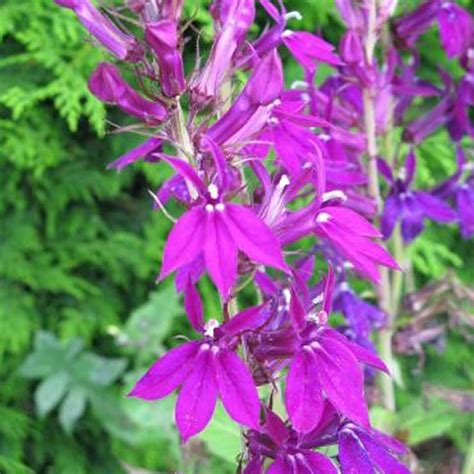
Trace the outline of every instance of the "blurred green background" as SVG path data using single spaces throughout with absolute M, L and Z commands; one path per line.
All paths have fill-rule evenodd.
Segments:
M 220 409 L 205 434 L 181 448 L 173 422 L 173 398 L 151 404 L 125 398 L 132 383 L 165 349 L 177 344 L 176 334 L 193 335 L 171 281 L 156 286 L 153 279 L 160 269 L 160 257 L 170 224 L 160 213 L 152 212 L 147 189 L 155 189 L 168 171 L 152 164 L 139 164 L 120 173 L 105 170 L 107 164 L 139 142 L 139 136 L 110 134 L 111 123 L 126 124 L 128 119 L 115 110 L 108 110 L 87 92 L 87 79 L 96 64 L 107 56 L 93 47 L 72 13 L 59 8 L 50 0 L 0 0 L 0 214 L 0 473 L 102 474 L 162 472 L 233 473 L 240 443 L 238 430 Z M 420 369 L 418 354 L 400 355 L 399 415 L 389 420 L 398 436 L 408 442 L 420 459 L 415 464 L 427 472 L 455 474 L 472 441 L 474 366 L 474 354 L 463 323 L 455 324 L 446 311 L 435 316 L 444 330 L 444 344 L 421 345 L 427 360 Z M 409 251 L 417 287 L 441 279 L 452 269 L 451 280 L 459 278 L 460 286 L 474 283 L 472 242 L 462 242 L 455 226 L 441 227 L 432 225 Z M 299 29 L 321 30 L 325 38 L 336 43 L 343 29 L 331 0 L 295 0 L 286 2 L 288 10 L 300 10 L 304 20 L 289 25 Z M 454 152 L 445 132 L 436 133 L 420 148 L 419 185 L 427 187 L 454 170 Z M 459 76 L 459 67 L 444 58 L 434 29 L 421 39 L 422 75 L 439 83 L 435 71 L 439 64 Z M 212 27 L 207 0 L 197 4 L 186 0 L 186 13 L 203 32 L 202 45 L 208 46 Z M 208 314 L 217 315 L 218 300 L 209 282 L 200 284 Z M 288 82 L 302 77 L 298 66 L 284 54 Z M 409 330 L 414 314 L 407 311 L 400 320 L 400 331 Z M 373 408 L 374 423 L 386 423 L 387 414 L 377 407 Z M 421 2 L 400 0 L 400 13 Z M 472 11 L 474 1 L 459 2 Z M 464 405 L 453 394 L 463 394 Z M 266 21 L 260 11 L 261 26 Z

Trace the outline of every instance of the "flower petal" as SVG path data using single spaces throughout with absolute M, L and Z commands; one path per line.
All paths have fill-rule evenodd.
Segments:
M 193 261 L 199 255 L 203 248 L 204 239 L 205 221 L 205 211 L 201 208 L 193 208 L 187 212 L 176 222 L 167 239 L 164 250 L 163 257 L 163 263 L 159 279 L 163 279 L 169 274 L 178 268 Z
M 320 375 L 320 383 L 329 400 L 337 410 L 353 421 L 367 427 L 369 426 L 369 420 L 367 407 L 364 397 L 364 378 L 363 373 L 355 357 L 350 350 L 338 341 L 328 338 L 319 338 L 320 347 L 313 352 L 316 354 L 318 367 Z
M 331 462 L 329 458 L 319 453 L 311 451 L 309 451 L 304 454 L 307 464 L 312 468 L 311 473 L 318 474 L 337 474 L 337 470 L 333 463 Z
M 199 343 L 194 341 L 173 349 L 158 359 L 155 363 L 135 385 L 128 396 L 140 398 L 146 400 L 156 400 L 165 397 L 177 388 L 183 381 L 192 369 L 194 358 L 198 349 Z
M 182 387 L 178 397 L 176 408 L 175 417 L 178 429 L 182 437 L 184 442 L 204 429 L 209 422 L 213 414 L 218 396 L 218 390 L 215 373 L 214 358 L 212 351 L 208 345 L 201 345 L 200 349 L 195 362 L 193 370 Z
M 228 350 L 221 349 L 216 356 L 216 368 L 217 380 L 219 391 L 224 407 L 232 419 L 241 424 L 254 429 L 258 429 L 260 414 L 260 403 L 256 386 L 248 369 L 236 354 Z
M 342 432 L 339 437 L 339 457 L 343 474 L 376 474 L 371 461 L 361 442 L 350 432 Z
M 256 262 L 276 268 L 285 271 L 287 268 L 283 258 L 282 252 L 278 241 L 268 226 L 251 210 L 243 206 L 235 204 L 227 204 L 223 217 L 234 240 L 238 248 L 250 258 Z
M 195 286 L 192 282 L 191 277 L 188 277 L 188 280 L 184 290 L 184 303 L 187 315 L 190 322 L 192 326 L 195 330 L 199 332 L 203 332 L 203 311 L 202 302 L 198 291 Z
M 223 298 L 227 298 L 236 279 L 237 275 L 237 248 L 234 241 L 222 219 L 222 212 L 218 211 L 206 212 L 206 239 L 204 245 L 204 249 L 206 265 L 210 276 Z
M 319 375 L 316 361 L 312 352 L 304 351 L 300 351 L 293 359 L 291 363 L 286 382 L 285 398 L 287 411 L 290 419 L 295 429 L 300 432 L 307 433 L 316 427 L 322 415 L 323 401 Z

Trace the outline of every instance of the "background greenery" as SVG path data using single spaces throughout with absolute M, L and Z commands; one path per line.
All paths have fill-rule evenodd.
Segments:
M 37 473 L 66 474 L 165 472 L 233 473 L 239 445 L 239 432 L 221 410 L 204 434 L 185 448 L 180 447 L 172 418 L 173 398 L 150 405 L 124 397 L 134 380 L 167 348 L 176 344 L 176 334 L 192 334 L 170 281 L 157 287 L 153 280 L 160 267 L 160 256 L 169 224 L 159 213 L 152 213 L 147 188 L 154 189 L 164 177 L 162 168 L 151 165 L 138 165 L 119 174 L 105 169 L 108 163 L 138 142 L 134 135 L 107 135 L 106 108 L 87 92 L 87 79 L 94 65 L 106 56 L 92 46 L 72 13 L 56 7 L 52 0 L 1 0 L 0 9 L 0 222 L 0 472 L 8 474 Z M 458 472 L 437 470 L 436 465 L 457 465 L 468 449 L 473 411 L 452 403 L 452 397 L 433 396 L 426 389 L 426 383 L 458 390 L 472 399 L 474 380 L 474 352 L 463 336 L 464 328 L 455 325 L 447 331 L 445 348 L 426 347 L 426 364 L 420 371 L 417 354 L 400 357 L 403 386 L 399 391 L 400 416 L 391 421 L 400 436 L 415 450 L 427 472 Z M 472 243 L 461 242 L 457 229 L 431 226 L 411 252 L 417 286 L 443 277 L 451 267 L 466 284 L 474 284 Z M 288 0 L 288 10 L 300 10 L 304 19 L 296 27 L 310 30 L 321 29 L 328 40 L 337 41 L 343 29 L 330 0 Z M 419 182 L 427 187 L 454 168 L 453 150 L 445 133 L 438 133 L 422 147 Z M 434 31 L 422 39 L 423 75 L 434 78 L 438 64 L 459 75 L 456 64 L 446 62 Z M 194 17 L 206 43 L 212 30 L 206 0 L 197 5 L 187 1 L 186 14 Z M 216 314 L 216 299 L 209 283 L 201 284 L 208 312 Z M 285 56 L 289 81 L 301 75 L 295 64 Z M 125 124 L 128 119 L 112 109 L 107 115 L 110 122 Z M 387 415 L 375 407 L 374 418 L 382 423 Z M 400 1 L 400 11 L 420 2 Z M 401 322 L 409 324 L 414 314 L 407 312 Z M 472 10 L 472 1 L 459 2 Z M 439 316 L 446 326 L 446 315 Z

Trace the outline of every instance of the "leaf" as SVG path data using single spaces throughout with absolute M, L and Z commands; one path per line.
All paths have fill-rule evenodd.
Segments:
M 80 387 L 73 387 L 61 404 L 59 412 L 59 422 L 65 432 L 70 433 L 72 432 L 76 423 L 85 411 L 87 401 L 85 392 Z
M 46 416 L 59 402 L 64 395 L 70 381 L 69 375 L 65 372 L 61 372 L 50 376 L 41 383 L 37 388 L 34 395 L 36 408 L 39 416 L 42 417 Z
M 216 407 L 213 417 L 210 423 L 203 433 L 198 436 L 201 440 L 205 441 L 207 447 L 211 453 L 226 461 L 235 465 L 235 463 L 241 448 L 241 435 L 239 427 L 229 418 L 219 401 Z

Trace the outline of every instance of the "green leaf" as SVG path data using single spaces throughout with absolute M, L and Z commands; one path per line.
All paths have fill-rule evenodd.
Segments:
M 70 381 L 69 375 L 65 372 L 61 372 L 50 376 L 41 383 L 37 388 L 34 395 L 37 413 L 41 417 L 46 416 L 59 402 L 65 393 Z
M 205 441 L 207 447 L 211 453 L 234 465 L 241 449 L 241 432 L 238 425 L 232 420 L 228 416 L 221 404 L 219 402 L 211 422 L 205 430 L 199 437 L 201 440 Z
M 84 390 L 79 387 L 73 387 L 61 404 L 59 412 L 59 422 L 65 432 L 70 433 L 72 432 L 76 423 L 85 411 L 87 399 Z

